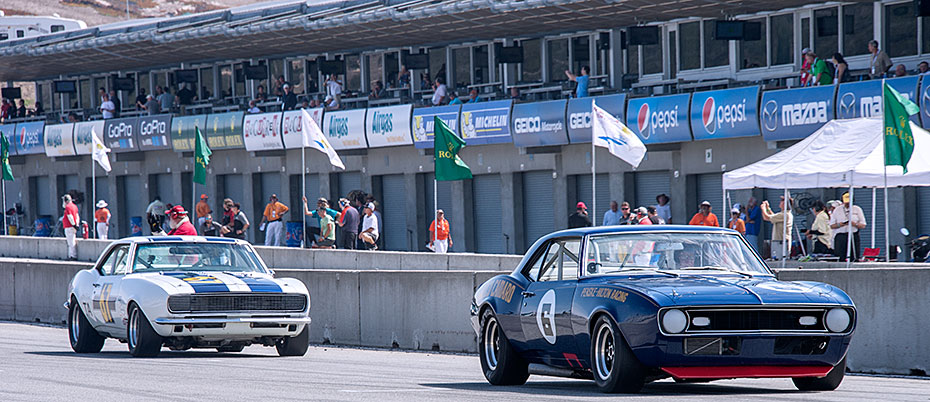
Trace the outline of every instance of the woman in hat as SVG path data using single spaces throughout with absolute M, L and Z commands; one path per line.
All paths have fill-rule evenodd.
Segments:
M 106 207 L 109 205 L 103 200 L 99 200 L 95 205 L 97 209 L 94 215 L 95 217 L 95 226 L 97 238 L 103 240 L 107 240 L 108 232 L 108 226 L 111 215 L 110 211 Z

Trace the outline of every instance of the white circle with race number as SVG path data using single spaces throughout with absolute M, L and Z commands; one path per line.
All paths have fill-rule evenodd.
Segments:
M 554 290 L 550 289 L 542 297 L 537 308 L 536 317 L 538 327 L 545 340 L 551 344 L 556 344 L 556 327 L 555 323 L 556 303 L 556 298 Z

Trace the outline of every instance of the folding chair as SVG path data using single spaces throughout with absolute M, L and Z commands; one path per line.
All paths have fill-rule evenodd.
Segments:
M 862 257 L 863 261 L 871 261 L 873 262 L 878 260 L 878 257 L 880 252 L 880 248 L 865 248 Z

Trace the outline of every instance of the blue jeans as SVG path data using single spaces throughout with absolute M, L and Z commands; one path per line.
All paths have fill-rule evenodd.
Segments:
M 758 247 L 758 235 L 753 235 L 747 234 L 743 236 L 746 240 L 753 248 L 756 252 L 761 254 L 761 250 Z

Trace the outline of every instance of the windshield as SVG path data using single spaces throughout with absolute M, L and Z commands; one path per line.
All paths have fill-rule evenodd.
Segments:
M 771 275 L 769 271 L 738 236 L 729 234 L 693 233 L 631 233 L 594 236 L 588 238 L 585 266 L 587 275 L 609 274 L 629 270 L 683 271 L 700 270 L 705 273 L 722 272 L 736 272 L 745 275 Z
M 133 272 L 184 271 L 215 271 L 238 272 L 265 272 L 259 261 L 252 251 L 243 245 L 235 244 L 189 243 L 165 243 L 163 244 L 149 244 L 139 245 L 136 252 L 133 268 Z

